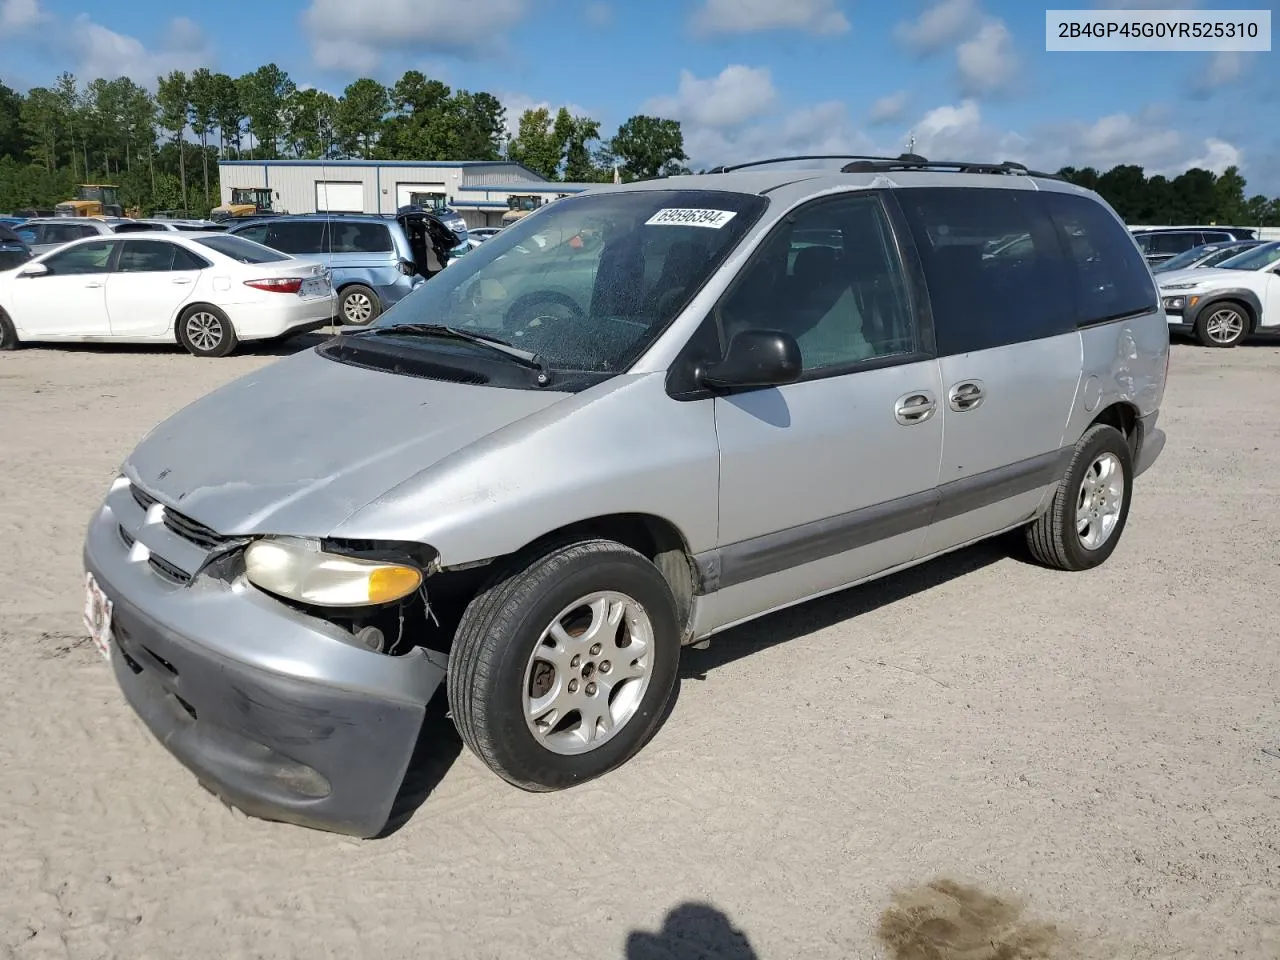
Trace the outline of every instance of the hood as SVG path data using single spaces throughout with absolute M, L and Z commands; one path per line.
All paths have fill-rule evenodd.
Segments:
M 1158 274 L 1157 279 L 1159 287 L 1166 287 L 1173 284 L 1181 284 L 1194 282 L 1198 285 L 1205 285 L 1218 280 L 1226 279 L 1232 282 L 1238 282 L 1242 272 L 1211 267 L 1195 267 Z
M 325 535 L 361 507 L 450 454 L 567 396 L 560 393 L 447 383 L 349 366 L 307 350 L 229 383 L 179 411 L 151 431 L 125 461 L 124 472 L 140 486 L 188 516 L 223 534 L 269 533 L 316 537 Z

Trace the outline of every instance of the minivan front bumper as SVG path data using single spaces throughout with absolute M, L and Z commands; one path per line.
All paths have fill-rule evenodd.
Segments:
M 147 543 L 160 544 L 160 535 L 142 524 L 133 543 L 126 544 L 110 498 L 90 525 L 84 548 L 84 566 L 112 602 L 112 669 L 126 699 L 155 737 L 212 792 L 249 815 L 362 837 L 376 836 L 386 825 L 422 728 L 426 704 L 444 676 L 445 665 L 421 650 L 398 658 L 337 642 L 330 631 L 243 583 L 229 584 L 201 574 L 183 587 L 161 578 L 147 559 Z M 237 650 L 262 650 L 261 656 L 239 656 Z M 304 656 L 309 644 L 316 655 Z

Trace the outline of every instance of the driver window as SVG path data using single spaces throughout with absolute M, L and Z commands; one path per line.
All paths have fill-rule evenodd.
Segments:
M 50 275 L 71 275 L 105 273 L 114 245 L 110 240 L 85 243 L 59 252 L 43 261 Z
M 771 330 L 790 334 L 799 343 L 804 372 L 838 368 L 876 358 L 913 353 L 919 349 L 904 274 L 880 199 L 872 194 L 857 194 L 814 202 L 791 217 L 757 251 L 718 310 L 723 345 L 743 329 Z

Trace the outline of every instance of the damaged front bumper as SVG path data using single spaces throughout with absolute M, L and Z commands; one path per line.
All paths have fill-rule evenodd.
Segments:
M 376 836 L 385 826 L 417 742 L 427 704 L 445 676 L 447 658 L 420 648 L 395 657 L 360 648 L 342 628 L 287 607 L 238 578 L 228 581 L 204 571 L 182 583 L 184 569 L 202 565 L 187 522 L 165 522 L 163 505 L 138 501 L 127 482 L 120 481 L 90 525 L 84 548 L 85 567 L 111 602 L 112 666 L 125 697 L 154 735 L 215 794 L 253 816 L 362 837 Z

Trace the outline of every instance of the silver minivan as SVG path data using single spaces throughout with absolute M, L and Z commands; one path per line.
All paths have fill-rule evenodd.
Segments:
M 630 759 L 655 733 L 674 689 L 681 650 L 743 622 L 872 579 L 1006 531 L 1023 530 L 1030 553 L 1046 567 L 1072 572 L 1101 565 L 1121 541 L 1136 477 L 1159 455 L 1165 437 L 1156 425 L 1166 379 L 1170 337 L 1152 276 L 1125 225 L 1095 193 L 1012 165 L 971 166 L 910 160 L 856 160 L 839 170 L 741 169 L 603 187 L 550 205 L 502 231 L 361 330 L 343 334 L 224 386 L 158 425 L 128 457 L 87 531 L 85 620 L 130 703 L 161 742 L 209 788 L 247 813 L 366 837 L 383 829 L 439 686 L 464 743 L 501 778 L 528 791 L 561 790 L 602 775 Z

